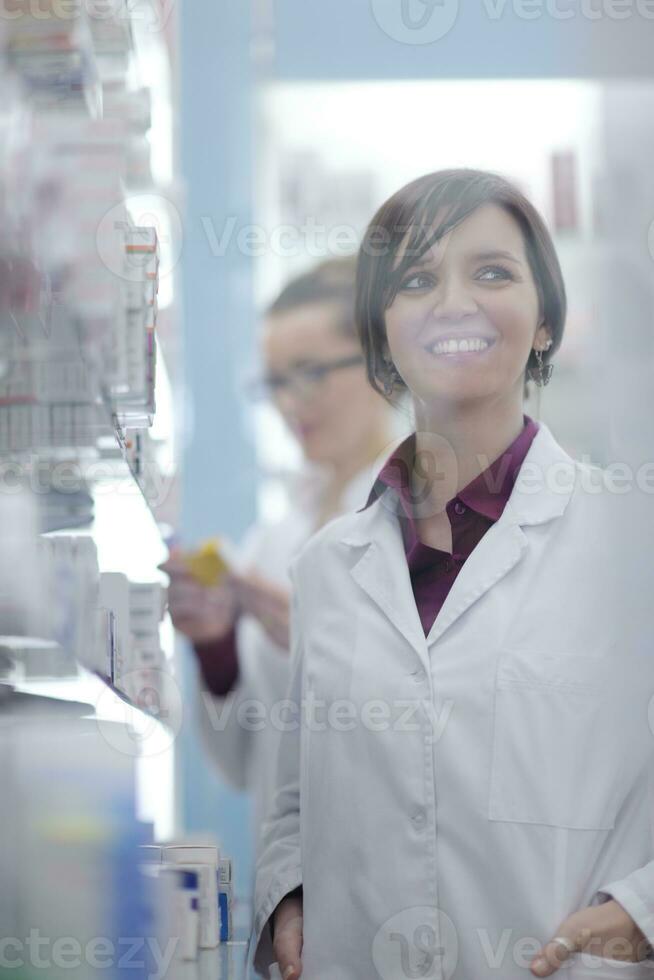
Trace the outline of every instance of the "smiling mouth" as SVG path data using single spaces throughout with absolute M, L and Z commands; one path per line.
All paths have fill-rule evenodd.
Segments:
M 435 342 L 424 349 L 432 355 L 446 357 L 456 355 L 466 355 L 470 356 L 482 354 L 494 346 L 496 340 L 487 338 L 475 337 L 469 337 L 465 338 L 448 338 Z

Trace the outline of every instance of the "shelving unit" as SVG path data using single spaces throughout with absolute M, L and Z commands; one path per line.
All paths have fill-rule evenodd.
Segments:
M 4 0 L 1 71 L 3 90 L 9 94 L 1 116 L 0 209 L 4 231 L 0 241 L 0 473 L 22 497 L 22 509 L 32 523 L 32 534 L 20 520 L 13 529 L 15 552 L 34 565 L 49 600 L 58 605 L 55 615 L 38 615 L 36 598 L 17 595 L 17 584 L 6 581 L 3 602 L 11 622 L 13 607 L 31 606 L 38 639 L 55 643 L 49 660 L 56 674 L 71 672 L 79 661 L 103 678 L 120 695 L 151 711 L 132 682 L 128 689 L 116 666 L 141 670 L 144 657 L 134 659 L 139 645 L 124 626 L 124 650 L 116 645 L 118 611 L 102 606 L 102 575 L 126 572 L 133 550 L 141 555 L 136 581 L 160 581 L 155 565 L 164 558 L 153 487 L 161 494 L 173 477 L 169 432 L 155 440 L 149 434 L 156 414 L 157 360 L 163 378 L 167 375 L 156 336 L 159 284 L 158 214 L 141 224 L 132 202 L 156 191 L 161 207 L 166 191 L 154 183 L 150 148 L 172 142 L 172 127 L 153 128 L 153 101 L 162 100 L 162 78 L 153 79 L 158 93 L 152 98 L 142 75 L 152 63 L 153 44 L 160 44 L 159 61 L 169 59 L 164 37 L 144 36 L 143 8 L 116 2 L 108 9 L 83 4 L 65 18 L 57 2 L 39 4 L 38 17 L 28 0 Z M 172 681 L 172 645 L 160 646 L 156 624 L 148 636 L 149 670 L 142 674 L 144 686 L 151 684 L 153 668 Z M 14 644 L 15 671 L 6 671 L 5 685 L 21 674 L 24 686 L 34 672 L 22 660 L 27 647 Z M 67 540 L 50 542 L 51 568 L 42 567 L 48 541 L 33 539 L 33 530 Z M 12 632 L 30 635 L 34 623 L 22 617 L 13 631 L 0 627 L 0 637 Z M 173 829 L 171 779 L 167 800 L 160 800 L 168 814 L 159 820 Z M 69 633 L 77 631 L 83 618 L 83 649 L 71 650 Z M 158 470 L 158 452 L 166 450 L 168 473 Z M 76 576 L 89 585 L 82 605 Z M 4 501 L 5 522 L 12 522 L 12 505 Z M 109 561 L 101 541 L 114 542 Z M 173 306 L 174 291 L 168 283 L 167 307 Z M 3 653 L 11 658 L 12 644 L 5 639 Z M 75 545 L 80 534 L 91 543 Z
M 158 902 L 136 867 L 136 844 L 172 837 L 177 828 L 173 744 L 182 722 L 182 701 L 174 668 L 173 630 L 164 610 L 163 577 L 156 567 L 163 560 L 177 466 L 171 412 L 157 416 L 158 401 L 170 406 L 178 364 L 166 361 L 165 349 L 177 356 L 176 212 L 170 34 L 151 30 L 145 3 L 75 4 L 65 15 L 57 1 L 0 0 L 0 338 L 0 713 L 0 771 L 12 804 L 0 817 L 0 877 L 15 884 L 0 900 L 2 935 L 20 937 L 32 927 L 70 938 L 162 935 Z M 118 976 L 119 959 L 109 969 L 90 966 L 84 976 Z M 25 980 L 34 976 L 28 957 L 16 975 Z M 194 977 L 200 962 L 184 965 L 183 976 Z M 54 962 L 47 974 L 55 979 L 67 973 Z M 225 949 L 213 957 L 228 964 Z

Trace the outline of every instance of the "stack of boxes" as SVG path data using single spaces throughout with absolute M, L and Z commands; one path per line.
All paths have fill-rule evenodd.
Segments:
M 158 583 L 132 583 L 123 573 L 103 573 L 100 577 L 100 601 L 107 628 L 105 639 L 108 644 L 103 655 L 106 670 L 102 670 L 99 663 L 95 668 L 135 704 L 164 718 L 169 704 L 169 689 L 170 677 L 166 658 L 160 644 L 159 625 L 163 616 L 165 597 L 163 587 Z
M 232 873 L 231 860 L 221 856 L 219 848 L 213 844 L 185 841 L 141 847 L 142 860 L 155 876 L 176 873 L 176 889 L 182 894 L 175 935 L 187 935 L 184 958 L 195 959 L 200 950 L 213 948 L 232 939 Z M 197 920 L 192 917 L 194 900 L 197 900 Z M 189 935 L 196 937 L 195 945 Z M 187 918 L 190 912 L 191 916 L 190 925 Z
M 85 5 L 80 4 L 79 16 L 61 17 L 61 7 L 57 0 L 39 0 L 38 16 L 33 16 L 34 4 L 27 0 L 3 0 L 2 7 L 4 25 L 6 33 L 6 55 L 9 62 L 17 71 L 27 87 L 33 103 L 45 110 L 55 109 L 66 112 L 83 110 L 95 116 L 100 114 L 102 106 L 102 92 L 90 22 Z
M 0 356 L 6 367 L 0 379 L 0 451 L 16 454 L 34 450 L 95 448 L 99 436 L 111 430 L 111 416 L 132 428 L 151 426 L 155 408 L 156 327 L 158 279 L 158 244 L 155 228 L 135 228 L 124 208 L 114 174 L 121 169 L 123 124 L 76 120 L 63 131 L 41 121 L 38 127 L 36 157 L 43 156 L 42 169 L 55 184 L 48 212 L 42 218 L 38 248 L 27 239 L 19 252 L 12 253 L 8 242 L 5 266 L 0 263 L 0 294 L 5 293 L 5 309 L 0 308 L 0 323 L 6 323 L 0 342 Z M 26 282 L 17 300 L 15 293 L 18 262 L 36 285 Z M 32 175 L 33 201 L 38 200 L 41 183 L 36 164 Z M 60 228 L 65 213 L 66 234 L 57 236 L 48 227 Z M 93 174 L 93 179 L 81 180 L 79 174 Z M 59 279 L 57 291 L 51 289 L 54 280 Z M 24 291 L 33 290 L 28 303 Z M 5 282 L 12 278 L 13 291 Z

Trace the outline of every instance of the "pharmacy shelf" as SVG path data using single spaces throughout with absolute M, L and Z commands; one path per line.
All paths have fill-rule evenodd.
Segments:
M 146 700 L 142 703 L 134 703 L 127 694 L 112 683 L 111 679 L 77 664 L 60 676 L 48 676 L 43 673 L 32 675 L 25 668 L 21 654 L 21 645 L 31 643 L 23 638 L 0 635 L 0 650 L 14 662 L 11 668 L 6 663 L 0 681 L 0 712 L 38 715 L 41 711 L 45 713 L 65 712 L 65 703 L 70 704 L 70 713 L 75 716 L 95 718 L 99 721 L 118 722 L 130 726 L 138 732 L 156 732 L 156 746 L 172 742 L 179 731 L 182 721 L 182 706 L 175 687 L 164 711 L 159 703 Z M 175 685 L 171 671 L 167 676 L 168 685 Z
M 80 526 L 67 526 L 43 533 L 40 538 L 46 547 L 45 554 L 90 554 L 96 574 L 119 573 L 127 594 L 142 582 L 165 587 L 166 577 L 156 568 L 168 556 L 162 535 L 166 529 L 159 526 L 141 486 L 134 478 L 125 459 L 102 461 L 104 478 L 87 482 L 89 474 L 82 465 L 73 474 L 88 491 L 93 518 Z M 84 701 L 88 692 L 96 695 L 105 688 L 85 688 L 89 675 L 83 666 L 76 666 L 75 655 L 85 665 L 104 662 L 99 648 L 95 654 L 86 645 L 90 641 L 96 650 L 95 631 L 70 634 L 65 624 L 76 599 L 67 593 L 85 585 L 74 586 L 66 577 L 58 586 L 48 577 L 46 586 L 49 605 L 61 603 L 63 622 L 58 619 L 31 622 L 32 629 L 21 630 L 22 636 L 0 639 L 0 647 L 23 669 L 9 679 L 21 690 L 36 694 Z M 112 686 L 112 677 L 102 675 L 102 682 L 118 701 L 160 718 L 163 709 L 170 716 L 169 723 L 175 729 L 181 706 L 181 697 L 174 678 L 174 641 L 172 625 L 167 617 L 157 626 L 160 597 L 157 593 L 153 609 L 154 621 L 148 620 L 146 651 L 157 643 L 164 655 L 149 661 L 155 674 L 144 673 L 142 658 L 134 663 L 126 645 L 127 626 L 123 625 L 111 645 L 121 658 L 115 662 L 121 689 Z M 71 635 L 66 652 L 53 641 Z M 42 673 L 52 672 L 47 690 L 42 690 Z M 106 597 L 93 599 L 93 609 L 106 604 Z M 82 552 L 74 542 L 78 539 L 89 539 Z M 121 624 L 130 614 L 121 604 Z M 153 686 L 161 693 L 161 704 L 153 697 Z M 36 687 L 29 673 L 39 671 Z M 25 632 L 44 639 L 25 640 Z M 139 650 L 138 636 L 129 641 Z M 131 692 L 137 703 L 133 705 L 127 692 Z M 76 671 L 75 677 L 60 677 Z M 107 675 L 110 671 L 107 654 Z
M 80 707 L 75 713 L 82 717 L 94 718 L 99 721 L 116 722 L 142 728 L 146 720 L 142 717 L 145 713 L 135 706 L 105 679 L 79 665 L 75 675 L 61 678 L 52 678 L 48 677 L 32 678 L 25 677 L 19 667 L 5 679 L 17 693 L 50 700 L 56 702 L 66 702 Z M 149 727 L 152 716 L 148 715 L 146 723 Z M 0 636 L 0 645 L 7 639 Z
M 0 465 L 8 467 L 19 466 L 27 483 L 33 485 L 41 495 L 50 486 L 64 485 L 61 494 L 61 502 L 65 502 L 67 489 L 72 483 L 80 490 L 94 490 L 99 494 L 106 485 L 120 485 L 122 494 L 129 492 L 130 488 L 139 493 L 153 520 L 157 522 L 156 508 L 157 497 L 166 492 L 174 474 L 165 474 L 159 470 L 154 456 L 146 452 L 149 430 L 127 428 L 119 422 L 109 405 L 99 405 L 98 437 L 95 446 L 63 446 L 18 452 L 0 451 Z M 87 522 L 86 516 L 80 516 L 80 526 L 84 527 Z M 74 531 L 75 524 L 71 523 L 61 528 Z
M 13 930 L 41 923 L 48 935 L 72 935 L 92 918 L 96 935 L 105 935 L 147 897 L 137 872 L 137 841 L 171 839 L 179 830 L 175 796 L 175 742 L 182 725 L 182 703 L 175 679 L 173 627 L 166 616 L 160 624 L 165 577 L 156 567 L 165 559 L 168 528 L 157 522 L 156 508 L 172 482 L 172 398 L 161 417 L 155 413 L 159 382 L 168 383 L 157 334 L 159 308 L 167 309 L 167 338 L 173 350 L 177 326 L 172 285 L 159 295 L 159 239 L 175 242 L 162 218 L 146 202 L 176 182 L 171 80 L 174 36 L 149 30 L 147 0 L 115 0 L 107 12 L 83 5 L 62 20 L 56 0 L 21 3 L 0 32 L 0 73 L 7 110 L 0 120 L 3 154 L 0 177 L 4 235 L 0 252 L 0 469 L 18 493 L 1 501 L 0 519 L 6 562 L 0 569 L 0 634 L 13 630 L 21 636 L 0 636 L 0 732 L 4 737 L 0 768 L 15 802 L 0 815 L 0 831 L 19 823 L 23 848 L 0 848 L 0 878 L 23 884 L 0 895 L 0 925 Z M 64 849 L 87 875 L 76 893 L 41 872 L 44 854 L 56 865 Z M 200 963 L 202 976 L 239 976 L 237 944 Z M 148 913 L 150 924 L 162 913 L 158 895 Z M 39 778 L 28 779 L 31 764 Z

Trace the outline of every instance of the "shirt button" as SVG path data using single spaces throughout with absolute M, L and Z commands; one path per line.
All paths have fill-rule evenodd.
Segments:
M 453 568 L 453 564 L 452 560 L 448 558 L 444 560 L 442 565 L 443 571 L 447 573 L 451 572 Z
M 421 807 L 417 807 L 413 812 L 411 816 L 411 820 L 413 824 L 417 829 L 421 829 L 425 825 L 426 821 L 426 815 L 424 809 Z
M 456 499 L 454 506 L 454 511 L 456 515 L 461 516 L 466 513 L 466 507 L 463 503 Z

